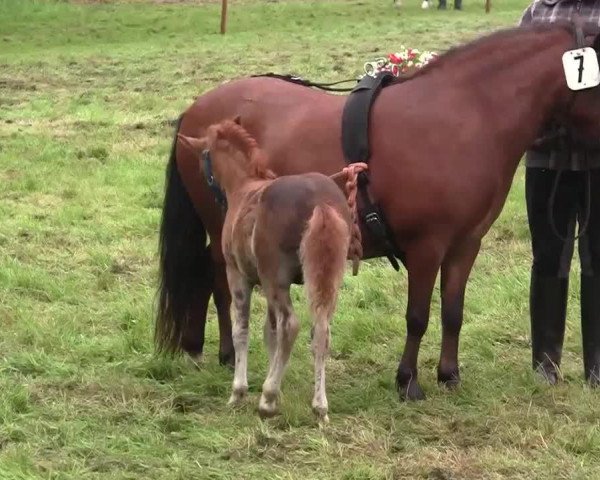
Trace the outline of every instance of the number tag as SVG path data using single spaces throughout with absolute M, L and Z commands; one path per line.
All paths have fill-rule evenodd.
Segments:
M 588 47 L 579 49 L 567 51 L 563 54 L 562 60 L 567 84 L 570 89 L 575 91 L 592 88 L 600 85 L 600 68 L 596 51 L 593 48 Z

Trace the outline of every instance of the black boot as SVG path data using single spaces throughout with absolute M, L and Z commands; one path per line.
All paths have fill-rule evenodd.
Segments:
M 533 368 L 539 373 L 551 384 L 555 384 L 559 378 L 559 371 L 564 337 L 567 301 L 568 287 L 568 278 L 562 279 L 555 277 L 544 277 L 532 271 L 530 291 L 530 306 L 532 353 L 532 360 Z
M 462 10 L 462 0 L 455 0 L 454 2 L 454 6 L 455 10 Z
M 583 347 L 584 369 L 585 377 L 591 385 L 595 387 L 600 386 L 600 276 L 591 276 L 581 275 L 581 320 Z
M 438 9 L 439 10 L 445 10 L 446 8 L 446 0 L 439 0 Z

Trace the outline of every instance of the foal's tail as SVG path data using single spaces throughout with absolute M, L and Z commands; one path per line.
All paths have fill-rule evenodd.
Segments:
M 330 318 L 335 309 L 339 289 L 342 283 L 350 240 L 350 233 L 348 224 L 336 210 L 328 205 L 318 205 L 314 209 L 300 245 L 300 257 L 302 265 L 305 286 L 311 311 L 315 317 L 323 317 Z

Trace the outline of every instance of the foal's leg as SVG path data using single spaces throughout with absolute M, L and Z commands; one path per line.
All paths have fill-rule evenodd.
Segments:
M 442 264 L 441 273 L 442 319 L 442 336 L 441 353 L 438 368 L 438 382 L 442 383 L 449 387 L 457 386 L 460 382 L 458 359 L 459 336 L 463 319 L 463 310 L 465 290 L 469 275 L 480 248 L 481 239 L 472 239 L 449 252 Z
M 276 322 L 276 347 L 273 356 L 271 360 L 268 374 L 263 386 L 263 390 L 259 405 L 259 414 L 264 417 L 272 416 L 277 413 L 277 400 L 279 396 L 281 384 L 294 343 L 299 330 L 299 323 L 294 313 L 289 293 L 289 285 L 285 288 L 267 288 L 266 291 L 269 308 L 275 312 Z
M 272 364 L 276 349 L 277 343 L 277 339 L 276 335 L 277 329 L 277 317 L 275 311 L 270 305 L 267 309 L 267 314 L 265 319 L 264 330 L 264 343 L 268 353 L 269 365 Z
M 235 321 L 233 329 L 233 341 L 235 349 L 235 368 L 232 394 L 228 404 L 234 404 L 239 402 L 246 394 L 248 390 L 247 373 L 248 336 L 250 304 L 252 287 L 247 281 L 235 268 L 227 267 L 227 275 L 233 292 L 234 298 Z
M 407 326 L 407 334 L 405 348 L 398 368 L 396 382 L 399 395 L 401 399 L 414 400 L 420 400 L 426 398 L 418 382 L 417 375 L 417 361 L 421 340 L 428 326 L 431 297 L 438 271 L 440 266 L 441 256 L 436 249 L 436 245 L 429 243 L 420 242 L 411 249 L 407 249 L 406 258 L 408 274 L 408 303 L 406 316 Z
M 328 401 L 326 395 L 325 372 L 325 365 L 329 351 L 330 339 L 330 316 L 320 312 L 315 315 L 314 321 L 312 345 L 312 349 L 314 361 L 315 385 L 314 395 L 312 403 L 313 412 L 318 416 L 321 421 L 328 423 L 329 419 L 327 414 L 328 410 Z

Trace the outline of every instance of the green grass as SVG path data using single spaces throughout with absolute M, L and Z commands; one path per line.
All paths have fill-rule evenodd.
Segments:
M 199 94 L 229 78 L 268 71 L 289 72 L 326 82 L 358 75 L 364 62 L 402 45 L 439 50 L 493 28 L 514 24 L 525 6 L 524 0 L 495 2 L 491 15 L 484 15 L 482 2 L 466 2 L 465 12 L 421 11 L 417 0 L 398 10 L 382 0 L 271 3 L 254 0 L 231 4 L 228 35 L 218 35 L 218 5 L 212 3 L 108 2 L 0 1 L 0 479 L 301 479 L 599 478 L 600 443 L 598 394 L 587 388 L 582 379 L 578 297 L 578 266 L 574 268 L 563 368 L 566 382 L 552 389 L 537 382 L 529 370 L 528 283 L 530 256 L 523 195 L 523 175 L 520 169 L 503 214 L 485 240 L 468 288 L 461 352 L 463 384 L 455 393 L 437 387 L 434 375 L 440 344 L 439 302 L 436 297 L 420 360 L 422 382 L 429 399 L 405 405 L 397 400 L 393 380 L 405 333 L 406 275 L 396 273 L 382 261 L 363 263 L 359 277 L 347 276 L 333 328 L 333 354 L 327 368 L 331 423 L 323 432 L 316 427 L 310 409 L 312 378 L 308 320 L 301 289 L 293 292 L 303 325 L 285 382 L 281 417 L 262 423 L 256 414 L 258 395 L 267 366 L 261 339 L 264 300 L 255 295 L 250 354 L 250 402 L 235 411 L 226 407 L 232 374 L 216 362 L 218 337 L 214 308 L 210 306 L 205 363 L 196 371 L 185 362 L 154 357 L 152 343 L 152 320 L 157 268 L 156 249 L 165 167 L 173 131 L 169 123 Z

